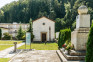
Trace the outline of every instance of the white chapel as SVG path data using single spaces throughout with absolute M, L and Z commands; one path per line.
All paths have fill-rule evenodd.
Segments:
M 44 42 L 45 41 L 53 41 L 55 37 L 55 21 L 49 19 L 45 17 L 42 17 L 38 19 L 33 21 L 33 31 L 34 37 L 33 41 L 40 41 Z

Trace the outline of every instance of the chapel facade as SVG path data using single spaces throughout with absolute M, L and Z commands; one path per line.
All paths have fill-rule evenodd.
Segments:
M 43 41 L 41 42 L 48 41 L 53 41 L 55 37 L 55 21 L 49 19 L 45 17 L 42 17 L 38 19 L 33 21 L 33 33 L 34 37 L 33 41 Z

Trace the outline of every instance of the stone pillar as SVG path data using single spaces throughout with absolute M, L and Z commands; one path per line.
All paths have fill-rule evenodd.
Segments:
M 16 52 L 17 48 L 17 42 L 14 42 L 14 52 Z
M 71 42 L 74 46 L 75 50 L 86 50 L 86 45 L 88 38 L 89 31 L 90 27 L 90 14 L 87 14 L 88 10 L 89 9 L 85 6 L 83 5 L 79 7 L 78 10 L 79 15 L 76 17 L 76 28 L 71 34 Z

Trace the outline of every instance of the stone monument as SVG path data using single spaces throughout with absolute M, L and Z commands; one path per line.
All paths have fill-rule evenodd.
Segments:
M 89 31 L 90 27 L 90 14 L 87 14 L 88 10 L 89 9 L 85 6 L 83 5 L 79 7 L 78 10 L 78 14 L 79 14 L 76 18 L 76 28 L 71 34 L 71 43 L 73 44 L 76 51 L 86 50 L 86 45 L 88 38 Z
M 71 43 L 73 44 L 74 48 L 74 50 L 70 50 L 68 54 L 66 54 L 61 48 L 60 50 L 63 56 L 64 56 L 65 62 L 71 61 L 75 61 L 73 60 L 78 61 L 84 61 L 85 60 L 86 52 L 86 45 L 88 38 L 89 31 L 90 27 L 90 14 L 87 14 L 88 10 L 89 9 L 85 6 L 83 5 L 79 7 L 78 10 L 78 14 L 80 15 L 76 16 L 76 28 L 71 34 Z M 60 55 L 60 53 L 58 54 Z M 60 56 L 60 57 L 61 57 L 62 56 Z M 63 58 L 62 59 L 63 61 Z

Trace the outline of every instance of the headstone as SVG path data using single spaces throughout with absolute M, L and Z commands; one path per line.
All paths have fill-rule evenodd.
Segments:
M 85 6 L 83 5 L 79 7 L 78 10 L 79 15 L 76 17 L 76 28 L 71 34 L 71 42 L 74 46 L 75 50 L 86 50 L 86 44 L 88 39 L 88 35 L 90 27 L 90 14 L 87 14 L 88 10 L 89 9 Z

